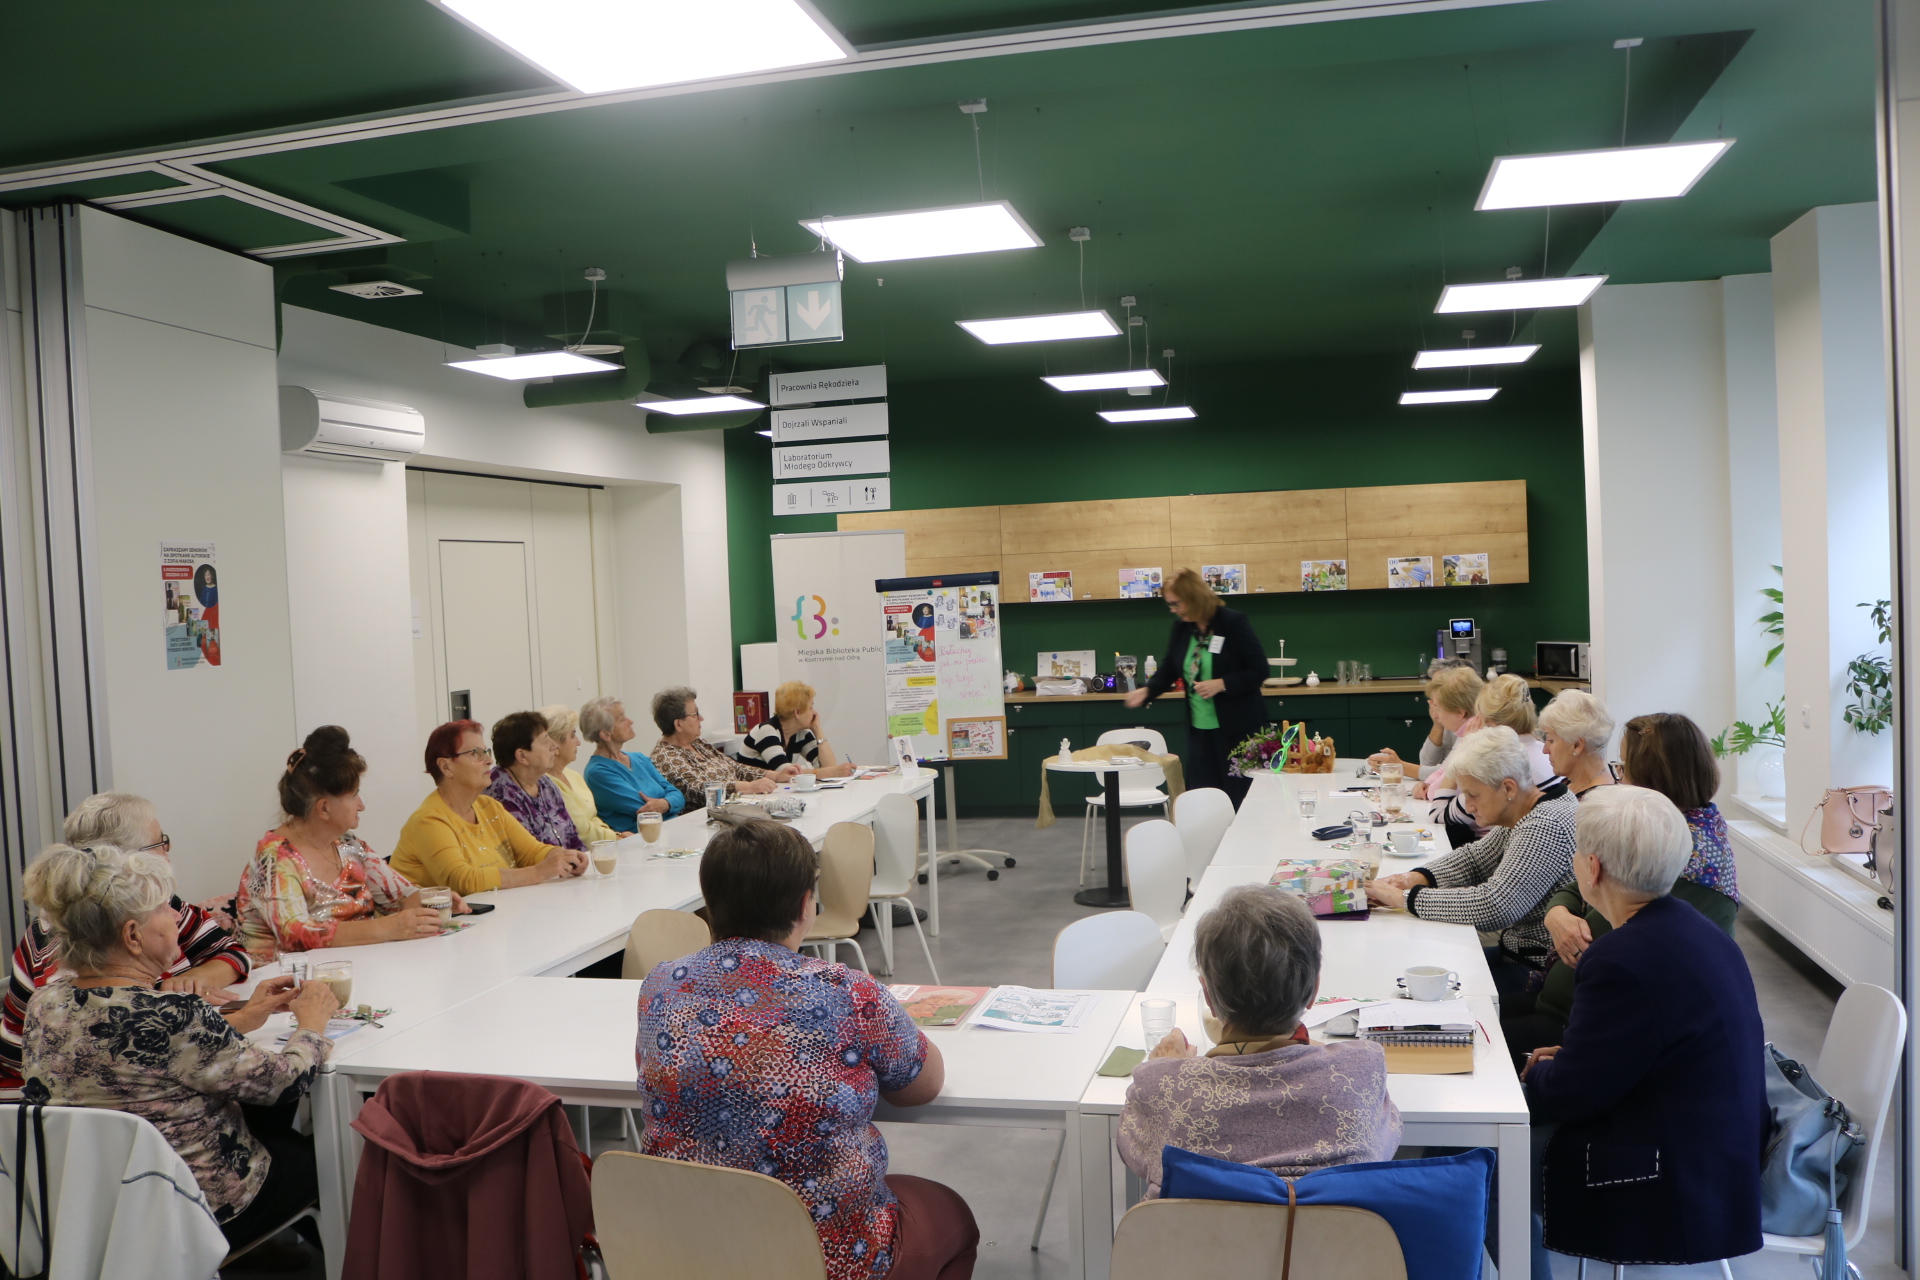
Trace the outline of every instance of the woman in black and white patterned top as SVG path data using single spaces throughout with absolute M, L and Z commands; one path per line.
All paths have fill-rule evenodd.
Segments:
M 1487 950 L 1496 986 L 1502 993 L 1526 991 L 1532 978 L 1550 963 L 1554 949 L 1543 920 L 1551 894 L 1571 880 L 1578 803 L 1560 779 L 1540 787 L 1533 782 L 1532 752 L 1511 728 L 1493 725 L 1464 735 L 1447 761 L 1468 810 L 1489 833 L 1424 866 L 1369 883 L 1367 896 L 1375 905 L 1405 909 L 1419 918 L 1469 925 L 1480 931 L 1500 931 L 1500 944 Z
M 819 715 L 813 704 L 815 692 L 812 687 L 799 681 L 788 681 L 775 690 L 773 718 L 757 726 L 748 733 L 738 752 L 738 759 L 773 770 L 790 763 L 824 778 L 849 776 L 855 767 L 850 763 L 841 763 L 823 735 Z

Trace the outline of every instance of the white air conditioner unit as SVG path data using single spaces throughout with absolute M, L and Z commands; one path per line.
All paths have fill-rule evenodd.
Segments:
M 279 387 L 281 443 L 285 453 L 341 457 L 378 462 L 399 461 L 420 453 L 424 446 L 424 417 L 408 406 L 319 391 L 299 386 Z

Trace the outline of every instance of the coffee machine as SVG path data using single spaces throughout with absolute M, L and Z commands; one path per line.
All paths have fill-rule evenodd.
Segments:
M 1465 658 L 1476 673 L 1484 673 L 1486 666 L 1483 651 L 1483 637 L 1474 620 L 1469 618 L 1450 619 L 1446 627 L 1436 633 L 1436 653 L 1440 659 Z

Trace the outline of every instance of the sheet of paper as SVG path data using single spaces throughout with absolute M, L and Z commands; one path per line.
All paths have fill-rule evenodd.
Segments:
M 1446 1030 L 1470 1031 L 1477 1025 L 1471 1007 L 1464 998 L 1442 1001 L 1391 1000 L 1370 1006 L 1359 1013 L 1359 1028 L 1363 1031 L 1414 1026 L 1438 1026 Z
M 994 990 L 972 1019 L 974 1025 L 1012 1031 L 1051 1033 L 1069 1033 L 1078 1029 L 1088 1014 L 1097 1005 L 1098 996 L 1093 994 L 1039 990 L 1018 986 L 1002 986 Z
M 1333 1018 L 1342 1014 L 1354 1013 L 1378 1004 L 1397 1003 L 1393 1001 L 1369 1001 L 1352 998 L 1336 998 L 1312 1006 L 1301 1016 L 1301 1023 L 1310 1030 L 1323 1025 Z
M 326 1039 L 336 1041 L 360 1029 L 363 1024 L 358 1019 L 330 1019 L 325 1030 Z M 274 1043 L 276 1049 L 284 1049 L 295 1028 L 290 1027 L 277 1036 Z

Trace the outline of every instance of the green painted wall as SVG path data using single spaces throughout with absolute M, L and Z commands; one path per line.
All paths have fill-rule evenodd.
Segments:
M 1230 602 L 1249 614 L 1268 649 L 1285 636 L 1288 654 L 1330 679 L 1340 658 L 1372 662 L 1376 676 L 1410 675 L 1417 650 L 1431 650 L 1434 631 L 1451 616 L 1476 617 L 1493 647 L 1506 647 L 1516 668 L 1530 668 L 1535 640 L 1588 639 L 1584 482 L 1577 372 L 1569 367 L 1507 371 L 1500 396 L 1487 404 L 1402 409 L 1394 403 L 1405 372 L 1405 358 L 1206 368 L 1182 372 L 1183 392 L 1201 416 L 1193 422 L 1163 426 L 1110 427 L 1094 415 L 1094 397 L 1063 397 L 1031 377 L 896 385 L 891 394 L 893 506 L 902 509 L 1226 492 L 1521 478 L 1528 482 L 1532 582 L 1476 589 L 1241 596 Z M 770 441 L 748 428 L 727 432 L 732 624 L 736 645 L 775 639 L 768 533 L 833 529 L 833 517 L 772 517 Z M 1158 601 L 1093 601 L 1050 605 L 1015 604 L 1005 608 L 1003 654 L 1008 667 L 1029 673 L 1040 650 L 1093 648 L 1109 670 L 1114 652 L 1161 654 L 1169 617 Z

